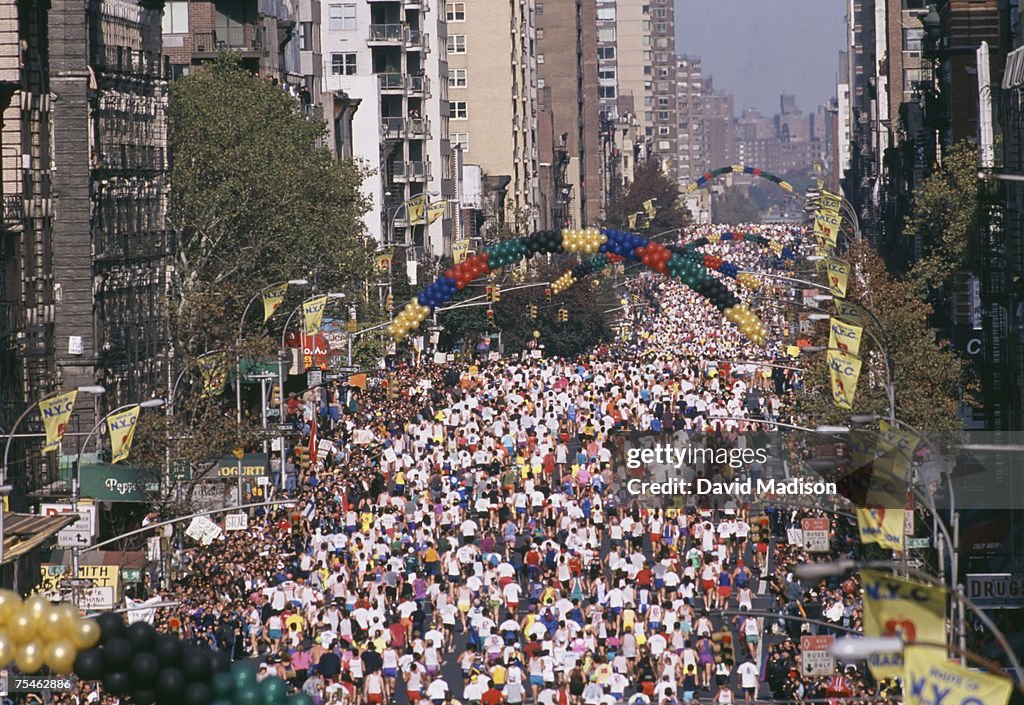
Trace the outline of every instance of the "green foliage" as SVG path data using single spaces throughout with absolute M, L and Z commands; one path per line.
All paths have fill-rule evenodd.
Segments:
M 657 160 L 650 159 L 638 164 L 634 172 L 634 181 L 618 197 L 607 210 L 605 224 L 610 227 L 626 228 L 629 215 L 645 210 L 642 203 L 650 199 L 655 199 L 656 215 L 646 228 L 647 232 L 659 232 L 683 227 L 690 223 L 690 215 L 681 198 L 677 185 L 660 171 Z
M 892 357 L 897 418 L 925 432 L 953 434 L 962 429 L 957 413 L 961 389 L 968 385 L 963 364 L 946 342 L 937 339 L 928 321 L 932 308 L 915 294 L 910 285 L 892 278 L 879 254 L 866 243 L 854 243 L 846 255 L 854 270 L 850 278 L 847 300 L 859 302 L 875 314 L 881 327 L 868 320 L 865 324 L 866 333 L 861 348 L 861 357 L 864 362 L 852 412 L 836 408 L 832 401 L 824 352 L 815 354 L 807 365 L 806 390 L 797 397 L 798 408 L 810 418 L 810 426 L 819 423 L 843 423 L 849 413 L 888 415 L 888 403 L 885 388 L 885 355 L 868 335 L 868 330 L 885 345 Z M 828 341 L 827 321 L 817 327 L 814 344 L 825 346 Z M 822 393 L 805 393 L 819 389 Z
M 739 189 L 729 189 L 724 192 L 712 195 L 712 220 L 713 224 L 737 225 L 745 223 L 758 222 L 760 215 L 760 210 L 757 204 Z
M 924 257 L 915 262 L 905 278 L 916 294 L 925 295 L 933 291 L 946 289 L 950 282 L 951 275 L 964 267 L 976 241 L 980 218 L 977 170 L 977 148 L 969 143 L 960 142 L 947 151 L 939 168 L 921 183 L 914 191 L 912 213 L 906 220 L 905 235 L 921 238 Z
M 168 112 L 172 155 L 170 221 L 178 237 L 172 307 L 177 347 L 195 353 L 226 346 L 238 333 L 234 328 L 246 303 L 262 284 L 301 276 L 316 277 L 319 289 L 353 291 L 371 269 L 370 255 L 361 220 L 369 205 L 359 190 L 364 174 L 355 163 L 334 161 L 328 151 L 318 146 L 324 137 L 324 123 L 302 116 L 295 101 L 277 87 L 244 71 L 235 57 L 225 54 L 219 60 L 173 84 Z

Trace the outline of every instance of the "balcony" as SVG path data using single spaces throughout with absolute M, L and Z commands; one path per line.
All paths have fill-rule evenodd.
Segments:
M 24 217 L 23 197 L 20 195 L 4 195 L 2 201 L 2 222 L 3 226 L 10 227 L 20 225 Z
M 228 49 L 241 52 L 245 56 L 249 57 L 262 55 L 263 45 L 258 29 L 247 41 L 245 29 L 249 28 L 234 28 L 228 32 L 192 32 L 192 54 L 197 55 L 203 55 L 214 59 L 221 50 Z
M 403 0 L 403 4 L 405 9 L 412 10 L 423 10 L 425 6 L 424 0 Z
M 370 34 L 368 40 L 368 45 L 399 45 L 403 43 L 403 28 L 401 24 L 371 24 L 369 28 Z
M 415 96 L 425 98 L 429 97 L 429 82 L 427 78 L 423 76 L 409 76 L 408 79 L 409 94 Z
M 425 118 L 415 117 L 406 118 L 398 117 L 383 117 L 382 122 L 381 133 L 383 138 L 393 140 L 413 138 L 421 139 L 429 136 L 429 129 L 428 122 Z
M 404 42 L 407 49 L 409 50 L 426 52 L 429 51 L 429 35 L 418 29 L 408 28 L 405 32 L 405 38 Z
M 429 167 L 428 163 L 419 161 L 412 161 L 408 162 L 395 162 L 393 165 L 393 180 L 397 183 L 427 181 L 429 178 Z
M 407 83 L 407 77 L 401 73 L 379 73 L 378 78 L 379 86 L 382 93 L 399 94 L 404 93 Z

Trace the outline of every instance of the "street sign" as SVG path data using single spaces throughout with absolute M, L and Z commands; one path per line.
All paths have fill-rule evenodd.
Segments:
M 307 371 L 307 386 L 312 387 L 320 386 L 323 382 L 323 374 L 322 370 L 316 369 Z
M 247 528 L 248 524 L 248 516 L 244 513 L 237 513 L 235 514 L 229 514 L 225 515 L 225 521 L 224 528 L 228 531 L 243 530 Z
M 74 523 L 68 526 L 66 530 L 72 529 L 88 534 L 91 539 L 98 533 L 98 515 L 95 504 L 90 502 L 79 502 L 77 509 L 72 504 L 48 503 L 40 504 L 40 515 L 47 516 L 76 513 L 79 517 Z
M 906 547 L 909 549 L 924 549 L 929 547 L 930 543 L 930 537 L 922 537 L 918 538 L 914 537 L 908 537 L 906 540 Z
M 64 578 L 66 579 L 61 579 L 59 584 L 62 589 L 84 589 L 93 587 L 94 583 L 93 579 L 83 578 Z
M 353 374 L 358 373 L 361 369 L 357 366 L 342 366 L 338 368 L 338 375 Z
M 104 610 L 109 610 L 115 607 L 115 601 L 114 596 L 115 592 L 113 587 L 92 587 L 84 590 L 80 595 L 78 604 L 79 608 L 85 611 Z
M 830 544 L 829 539 L 830 522 L 828 518 L 806 518 L 801 521 L 802 542 L 805 549 L 809 552 L 828 552 Z
M 172 482 L 187 482 L 191 480 L 192 474 L 190 461 L 186 459 L 176 459 L 171 461 L 170 470 L 170 474 Z
M 801 668 L 802 676 L 831 676 L 835 670 L 835 660 L 829 653 L 829 649 L 835 638 L 831 636 L 801 636 L 800 642 L 801 658 Z
M 994 573 L 992 574 L 968 574 L 966 583 L 967 597 L 980 607 L 999 608 L 1005 608 L 1020 607 L 1024 602 L 1024 578 L 1008 573 Z
M 72 526 L 59 531 L 57 535 L 57 544 L 59 548 L 83 548 L 90 545 L 91 539 L 89 533 L 76 530 Z

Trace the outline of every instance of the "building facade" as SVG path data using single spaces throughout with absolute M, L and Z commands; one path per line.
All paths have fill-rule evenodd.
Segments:
M 677 137 L 676 180 L 682 190 L 696 179 L 705 171 L 704 154 L 704 123 L 703 80 L 701 72 L 701 61 L 698 56 L 678 56 L 676 71 L 677 99 Z

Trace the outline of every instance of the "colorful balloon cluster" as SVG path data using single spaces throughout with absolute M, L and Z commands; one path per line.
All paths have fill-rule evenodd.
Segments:
M 417 300 L 411 300 L 385 330 L 397 341 L 402 340 L 411 330 L 415 330 L 431 312 L 431 307 L 420 304 Z
M 759 289 L 762 281 L 754 274 L 747 272 L 740 272 L 736 277 L 737 284 L 746 289 L 753 290 Z
M 740 303 L 726 310 L 725 315 L 728 320 L 736 325 L 745 336 L 757 345 L 764 345 L 767 335 L 766 330 L 763 324 L 750 308 L 746 304 Z
M 597 254 L 557 280 L 556 293 L 560 293 L 585 276 L 623 259 L 643 263 L 655 271 L 679 278 L 688 286 L 724 312 L 740 303 L 735 295 L 719 281 L 706 273 L 708 268 L 735 279 L 739 272 L 738 267 L 717 257 L 706 257 L 692 248 L 682 250 L 671 248 L 633 233 L 610 229 L 599 230 L 590 228 L 584 230 L 540 231 L 527 236 L 493 244 L 484 251 L 445 271 L 442 276 L 421 291 L 414 302 L 408 304 L 388 328 L 388 333 L 398 342 L 419 326 L 432 310 L 448 301 L 477 277 L 536 253 L 555 253 L 562 252 Z M 761 330 L 748 326 L 752 330 Z
M 793 186 L 788 182 L 775 175 L 757 168 L 739 164 L 735 164 L 717 169 L 707 172 L 698 178 L 696 182 L 689 184 L 687 188 L 687 193 L 691 193 L 702 187 L 715 178 L 729 173 L 754 175 L 775 183 L 786 192 L 793 193 Z
M 598 252 L 607 239 L 606 235 L 596 228 L 590 228 L 583 230 L 567 230 L 563 231 L 563 251 L 571 253 L 577 252 L 580 253 L 593 254 Z
M 95 621 L 83 618 L 76 607 L 70 604 L 54 604 L 37 594 L 24 600 L 15 592 L 8 590 L 0 590 L 0 669 L 13 661 L 20 671 L 29 674 L 38 672 L 46 665 L 53 673 L 61 675 L 70 674 L 76 657 L 80 650 L 94 646 L 100 637 L 100 629 Z

